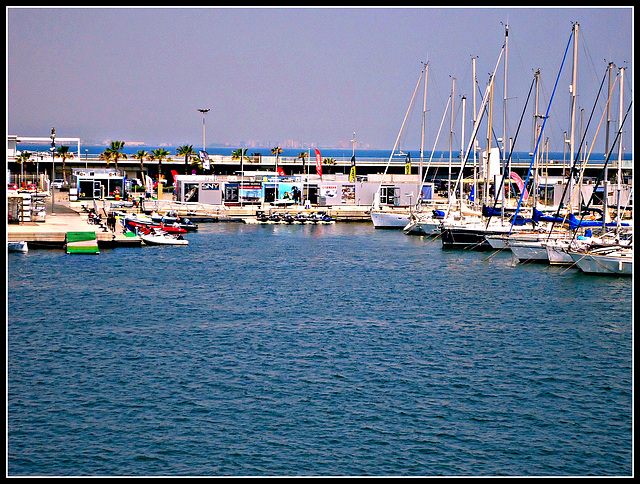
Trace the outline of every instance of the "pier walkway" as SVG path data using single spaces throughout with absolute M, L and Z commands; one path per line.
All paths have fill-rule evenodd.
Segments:
M 68 198 L 68 194 L 57 193 L 54 208 L 54 213 L 51 213 L 51 200 L 47 199 L 46 206 L 47 215 L 44 222 L 28 222 L 20 224 L 7 224 L 7 240 L 11 242 L 16 241 L 27 241 L 29 248 L 64 248 L 67 232 L 95 232 L 99 247 L 136 246 L 142 243 L 140 237 L 127 237 L 117 228 L 115 233 L 100 226 L 93 225 L 88 223 L 88 216 L 71 207 Z M 106 221 L 106 217 L 102 218 Z
M 88 214 L 83 207 L 93 207 L 92 202 L 69 202 L 68 193 L 60 192 L 56 194 L 53 214 L 51 210 L 51 199 L 47 198 L 45 207 L 47 215 L 44 222 L 27 222 L 20 224 L 7 224 L 7 241 L 27 241 L 29 248 L 64 248 L 67 232 L 95 232 L 99 248 L 142 245 L 140 237 L 129 237 L 124 235 L 121 229 L 116 229 L 115 233 L 103 227 L 88 223 Z M 224 207 L 217 217 L 205 212 L 198 211 L 179 214 L 190 218 L 195 222 L 241 222 L 245 218 L 255 217 L 257 211 L 284 213 L 311 212 L 323 211 L 339 222 L 370 222 L 369 207 L 352 206 L 314 207 L 307 209 L 300 206 L 281 207 L 263 204 L 259 205 L 232 206 Z M 151 200 L 144 203 L 144 212 L 157 211 L 161 213 L 176 209 L 176 205 L 168 200 Z M 106 213 L 102 213 L 107 204 L 97 202 L 96 207 L 106 223 Z M 139 212 L 139 208 L 124 210 Z

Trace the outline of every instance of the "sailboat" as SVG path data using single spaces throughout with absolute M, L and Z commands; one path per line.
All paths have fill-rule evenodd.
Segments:
M 621 229 L 628 225 L 621 222 L 621 214 L 619 209 L 616 223 L 607 223 L 606 192 L 603 201 L 603 220 L 594 221 L 584 220 L 584 214 L 589 212 L 589 207 L 594 199 L 595 188 L 588 203 L 579 220 L 570 210 L 562 219 L 559 214 L 559 209 L 555 217 L 551 218 L 552 225 L 548 236 L 535 240 L 522 240 L 517 236 L 511 237 L 507 243 L 514 254 L 521 261 L 534 261 L 547 262 L 554 265 L 568 265 L 577 264 L 577 259 L 586 271 L 594 271 L 605 270 L 595 262 L 601 259 L 608 267 L 605 272 L 619 272 L 624 273 L 632 262 L 627 253 L 628 245 L 620 243 L 621 237 Z M 569 223 L 569 230 L 563 231 L 571 236 L 562 236 L 562 229 L 559 236 L 551 230 L 558 221 Z M 608 234 L 598 237 L 591 237 L 592 230 L 604 230 L 611 227 L 617 227 L 613 237 Z M 616 247 L 622 247 L 618 266 L 611 262 L 612 254 L 616 252 Z M 626 116 L 622 119 L 622 94 L 621 94 L 620 115 L 620 128 L 616 137 L 616 142 L 619 138 Z M 602 177 L 606 177 L 606 166 L 612 153 L 608 153 L 601 175 L 596 184 L 596 189 Z M 613 91 L 613 86 L 611 84 L 607 102 L 608 107 Z M 576 55 L 574 46 L 574 77 L 572 86 L 575 86 L 575 71 Z M 580 180 L 591 152 L 590 150 L 581 171 Z M 622 93 L 622 84 L 624 69 L 621 69 L 620 80 Z M 619 148 L 619 167 L 621 164 L 621 148 Z M 577 36 L 578 23 L 573 28 Z M 580 149 L 574 161 L 573 173 Z M 577 235 L 579 230 L 584 230 L 584 235 Z M 604 83 L 607 73 L 605 73 L 600 89 Z M 603 250 L 607 252 L 606 257 L 602 257 Z M 587 257 L 592 251 L 595 257 Z M 618 184 L 622 173 L 618 173 Z M 575 87 L 571 90 L 575 94 Z M 607 69 L 610 74 L 610 65 Z M 571 206 L 571 197 L 569 202 Z
M 568 253 L 571 257 L 576 265 L 582 272 L 592 274 L 615 275 L 631 276 L 633 272 L 633 247 L 612 246 L 610 247 L 602 247 L 595 249 L 584 251 L 569 250 Z
M 489 175 L 493 173 L 500 155 L 499 148 L 491 148 L 492 116 L 491 100 L 493 96 L 493 91 L 496 72 L 503 55 L 506 51 L 507 41 L 505 40 L 493 72 L 485 90 L 481 106 L 474 122 L 474 126 L 467 150 L 463 153 L 464 157 L 454 189 L 450 193 L 449 204 L 441 230 L 441 237 L 443 248 L 471 248 L 479 250 L 492 249 L 486 240 L 487 235 L 509 234 L 510 226 L 503 218 L 486 221 L 482 213 L 475 214 L 469 218 L 463 214 L 463 205 L 461 193 L 460 200 L 456 201 L 455 195 L 458 188 L 463 182 L 464 169 L 469 157 L 474 145 L 482 117 L 487 107 L 489 107 L 489 118 L 488 123 L 487 146 L 484 157 L 484 183 L 483 198 L 486 198 L 489 179 Z M 460 209 L 458 217 L 451 217 L 451 209 L 454 202 Z M 508 27 L 504 38 L 508 39 Z
M 448 218 L 446 212 L 442 210 L 442 207 L 435 204 L 427 205 L 420 204 L 416 206 L 417 211 L 412 213 L 409 219 L 409 223 L 403 228 L 403 232 L 408 235 L 437 236 L 441 234 L 443 223 L 454 219 L 454 216 L 450 213 Z M 426 170 L 422 178 L 422 184 L 425 181 L 441 132 L 443 124 L 449 109 L 449 105 L 453 103 L 455 84 L 455 78 L 452 91 L 444 111 L 440 126 L 434 143 Z M 480 214 L 464 204 L 461 199 L 460 214 L 464 216 L 474 216 L 478 217 Z M 447 181 L 448 193 L 448 201 L 450 201 L 451 193 L 449 189 L 450 185 L 450 175 Z M 453 125 L 453 105 L 451 111 L 451 128 L 450 135 L 452 135 Z M 463 113 L 464 111 L 465 99 L 463 96 Z M 423 111 L 423 117 L 426 110 L 426 102 Z M 464 115 L 462 128 L 464 133 Z M 464 153 L 464 145 L 460 151 Z M 462 140 L 464 144 L 464 134 L 463 133 Z M 451 148 L 450 150 L 450 163 L 451 161 Z M 421 146 L 421 158 L 423 148 Z M 423 127 L 424 125 L 424 116 L 423 118 Z M 424 131 L 423 133 L 423 142 L 424 140 Z
M 402 229 L 409 223 L 412 212 L 411 208 L 406 209 L 392 208 L 385 208 L 380 205 L 381 190 L 390 164 L 394 156 L 408 116 L 411 110 L 418 89 L 424 77 L 424 93 L 426 103 L 426 97 L 428 66 L 428 61 L 422 70 L 406 113 L 383 175 L 374 197 L 373 205 L 370 210 L 370 216 L 375 229 Z M 423 112 L 423 131 L 424 129 L 424 110 Z
M 620 203 L 621 165 L 622 159 L 622 144 L 620 140 L 622 129 L 631 108 L 631 102 L 623 119 L 622 114 L 622 88 L 624 76 L 624 68 L 620 68 L 620 89 L 620 125 L 613 145 L 618 141 L 618 189 L 617 218 L 613 243 L 599 247 L 591 246 L 582 249 L 571 247 L 565 250 L 575 264 L 583 273 L 594 274 L 629 276 L 633 274 L 633 260 L 632 227 L 623 227 Z M 605 162 L 604 173 L 612 151 L 610 151 Z

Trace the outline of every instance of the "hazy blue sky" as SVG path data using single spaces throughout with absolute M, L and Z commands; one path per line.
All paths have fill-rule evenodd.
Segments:
M 527 9 L 523 8 L 369 8 L 321 9 L 313 8 L 215 8 L 209 9 L 105 8 L 7 8 L 7 134 L 47 137 L 53 125 L 60 137 L 79 137 L 87 144 L 113 139 L 151 144 L 202 144 L 202 117 L 197 108 L 210 108 L 206 118 L 207 144 L 256 140 L 279 145 L 288 139 L 330 147 L 355 137 L 372 148 L 392 149 L 424 62 L 429 61 L 427 149 L 432 147 L 455 76 L 455 148 L 460 147 L 461 95 L 467 95 L 467 118 L 471 120 L 472 92 L 471 59 L 477 56 L 477 80 L 483 92 L 504 41 L 504 23 L 509 23 L 508 90 L 508 129 L 513 136 L 536 68 L 542 69 L 541 112 L 545 111 L 574 22 L 579 22 L 579 106 L 589 114 L 608 61 L 627 68 L 625 106 L 629 102 L 632 82 L 632 8 Z M 562 150 L 561 131 L 569 129 L 569 85 L 571 81 L 571 49 L 546 128 L 553 147 Z M 402 141 L 407 148 L 419 147 L 421 98 Z M 503 73 L 500 66 L 495 99 L 494 129 L 502 134 Z M 531 117 L 525 119 L 526 143 L 530 145 Z M 442 142 L 448 147 L 448 117 Z M 619 110 L 615 93 L 615 119 Z M 465 136 L 472 130 L 468 120 Z

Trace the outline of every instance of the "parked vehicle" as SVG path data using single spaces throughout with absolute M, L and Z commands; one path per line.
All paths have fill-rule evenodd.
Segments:
M 54 179 L 54 180 L 52 183 L 52 187 L 54 188 L 61 189 L 66 183 L 64 179 Z
M 17 184 L 13 183 L 8 183 L 7 190 L 13 190 L 17 191 L 18 189 L 18 188 Z

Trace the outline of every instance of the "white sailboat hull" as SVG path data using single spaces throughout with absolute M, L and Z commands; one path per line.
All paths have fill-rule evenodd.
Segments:
M 557 244 L 551 243 L 546 245 L 547 255 L 549 260 L 549 264 L 554 265 L 569 265 L 573 264 L 573 260 L 566 250 L 568 248 L 568 244 Z
M 508 245 L 512 252 L 520 261 L 543 262 L 548 262 L 549 259 L 547 254 L 546 243 L 541 241 L 537 242 L 519 242 L 509 241 Z
M 402 229 L 407 226 L 410 220 L 410 216 L 409 212 L 398 212 L 376 211 L 372 210 L 370 214 L 375 229 Z
M 631 248 L 627 249 L 623 249 L 610 251 L 581 253 L 582 252 L 569 252 L 569 253 L 577 267 L 583 272 L 591 274 L 618 275 L 632 275 L 633 261 L 633 253 Z

